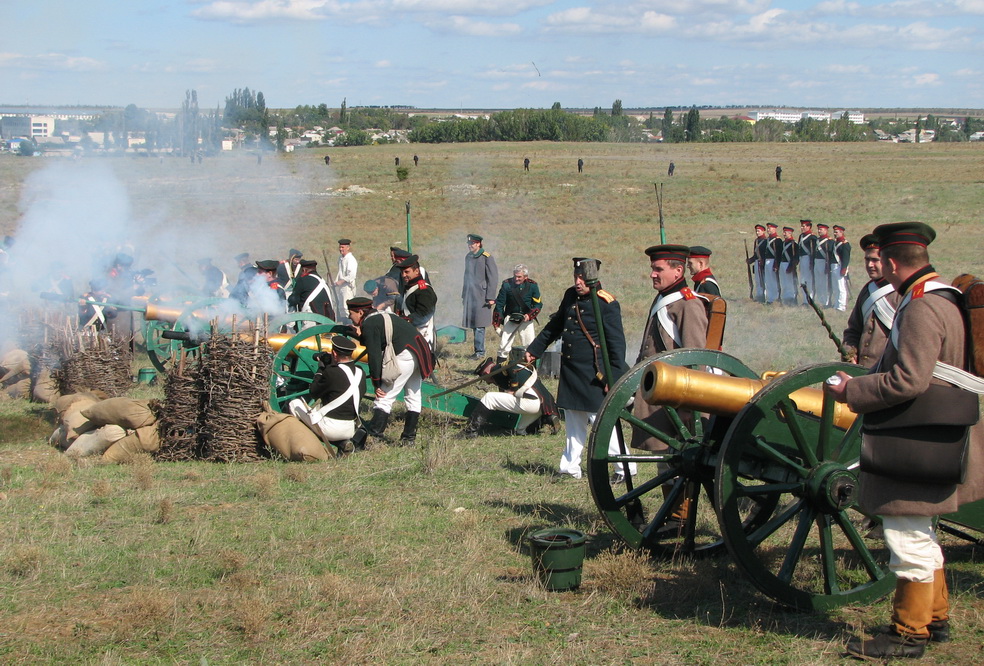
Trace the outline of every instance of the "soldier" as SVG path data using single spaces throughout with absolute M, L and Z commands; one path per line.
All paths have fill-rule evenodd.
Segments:
M 325 165 L 328 166 L 330 165 L 330 157 L 329 155 L 325 155 L 324 158 Z
M 798 239 L 798 245 L 799 281 L 805 285 L 811 298 L 815 298 L 814 265 L 817 237 L 813 234 L 812 221 L 808 219 L 800 219 L 800 226 L 801 232 Z
M 669 164 L 667 174 L 671 178 L 674 174 L 675 170 L 675 166 L 674 162 L 671 161 Z
M 413 156 L 414 166 L 416 167 L 418 165 L 419 159 L 418 155 L 414 154 Z
M 766 226 L 759 224 L 754 226 L 756 237 L 752 256 L 747 259 L 755 274 L 755 301 L 761 303 L 765 303 L 765 258 L 766 246 L 768 242 L 766 235 Z
M 830 265 L 832 261 L 833 241 L 828 235 L 828 225 L 820 223 L 817 227 L 818 235 L 814 253 L 814 287 L 815 291 L 814 300 L 819 307 L 825 307 L 829 305 L 830 289 Z
M 577 162 L 577 169 L 579 174 L 583 172 L 583 170 L 584 162 L 582 158 L 579 158 Z
M 78 319 L 79 328 L 100 331 L 110 328 L 117 315 L 117 310 L 107 304 L 110 299 L 110 294 L 106 291 L 108 282 L 104 279 L 96 279 L 89 282 L 90 289 L 80 297 Z
M 781 179 L 782 169 L 781 165 L 777 165 L 775 169 L 775 174 L 776 182 L 781 182 Z
M 524 158 L 524 171 L 528 172 L 529 171 L 530 159 L 528 158 Z
M 278 281 L 277 276 L 278 269 L 284 263 L 273 260 L 262 260 L 256 262 L 257 276 L 251 281 L 248 300 L 250 309 L 270 314 L 278 314 L 287 312 L 287 297 L 285 289 Z M 266 289 L 262 287 L 265 281 Z
M 533 340 L 535 333 L 533 324 L 542 308 L 542 304 L 539 285 L 530 278 L 527 266 L 518 263 L 513 270 L 513 277 L 502 282 L 496 299 L 492 317 L 494 327 L 499 331 L 500 341 L 497 360 L 501 362 L 506 359 L 517 336 L 522 347 L 528 347 Z
M 565 412 L 566 442 L 558 473 L 579 479 L 582 475 L 580 462 L 588 431 L 609 388 L 627 369 L 625 363 L 625 342 L 619 305 L 614 296 L 602 289 L 599 281 L 589 286 L 586 280 L 586 273 L 596 275 L 601 262 L 595 259 L 574 258 L 574 286 L 566 290 L 559 307 L 527 350 L 524 360 L 529 363 L 542 356 L 549 345 L 558 339 L 562 340 L 562 358 L 558 389 L 557 404 Z M 591 292 L 596 289 L 608 351 L 608 360 L 613 376 L 606 380 L 604 361 L 599 344 L 599 323 L 595 319 Z M 621 450 L 614 430 L 609 445 L 610 453 L 617 454 Z
M 472 329 L 474 334 L 474 353 L 470 359 L 479 360 L 485 357 L 485 341 L 486 327 L 490 325 L 492 309 L 495 303 L 498 280 L 498 272 L 495 260 L 483 247 L 483 237 L 476 234 L 467 234 L 468 253 L 466 254 L 461 298 L 463 302 L 462 327 Z
M 198 269 L 203 275 L 205 280 L 201 292 L 207 297 L 212 297 L 227 298 L 229 295 L 229 283 L 225 273 L 213 265 L 211 258 L 202 258 L 198 260 Z
M 371 421 L 366 427 L 368 434 L 379 439 L 385 439 L 384 434 L 393 405 L 400 392 L 404 391 L 404 401 L 407 410 L 401 440 L 402 445 L 407 446 L 415 443 L 422 403 L 421 384 L 433 372 L 434 358 L 429 345 L 413 326 L 396 315 L 378 312 L 372 309 L 372 301 L 367 298 L 357 297 L 346 304 L 349 311 L 353 329 L 366 349 L 369 376 L 375 390 L 375 398 Z
M 798 243 L 793 237 L 794 229 L 786 225 L 783 229 L 783 241 L 780 253 L 778 273 L 780 284 L 781 300 L 782 304 L 795 306 L 798 302 L 796 272 L 798 260 Z
M 367 281 L 363 287 L 364 291 L 373 299 L 373 308 L 378 311 L 385 312 L 395 312 L 395 304 L 397 299 L 400 295 L 400 289 L 399 284 L 388 275 L 384 275 L 372 280 Z
M 839 371 L 840 384 L 825 387 L 835 400 L 846 403 L 854 412 L 865 417 L 859 482 L 861 510 L 868 515 L 879 515 L 890 554 L 889 567 L 897 579 L 891 624 L 871 640 L 852 639 L 846 646 L 851 655 L 871 658 L 922 657 L 928 641 L 948 641 L 950 628 L 943 553 L 935 533 L 935 517 L 956 511 L 960 505 L 984 497 L 984 441 L 977 397 L 963 387 L 981 382 L 971 375 L 966 383 L 956 376 L 967 367 L 967 333 L 959 292 L 941 281 L 929 262 L 927 246 L 935 239 L 935 230 L 923 223 L 905 222 L 881 225 L 874 230 L 880 248 L 883 276 L 893 285 L 901 298 L 889 341 L 874 372 L 853 378 Z M 962 424 L 977 421 L 969 430 L 965 483 L 930 480 L 929 475 L 943 462 L 944 438 L 962 442 L 968 433 L 962 426 L 944 426 L 940 423 Z M 880 420 L 897 421 L 901 432 L 889 440 L 870 427 Z M 913 460 L 921 446 L 927 450 L 919 462 Z M 912 468 L 905 470 L 905 460 L 911 461 Z M 911 455 L 898 455 L 904 447 Z
M 777 233 L 778 226 L 774 223 L 766 223 L 768 233 L 764 247 L 763 255 L 765 259 L 764 263 L 765 299 L 766 304 L 771 304 L 780 298 L 778 275 L 779 266 L 778 265 L 781 253 L 782 242 Z
M 288 294 L 292 291 L 296 277 L 300 275 L 300 262 L 303 256 L 300 250 L 291 248 L 288 253 L 288 259 L 280 261 L 277 267 L 275 277 L 277 282 L 284 290 Z
M 355 297 L 355 286 L 357 278 L 358 262 L 351 250 L 351 240 L 347 238 L 338 239 L 339 251 L 338 268 L 334 285 L 337 297 L 336 301 L 339 305 L 339 315 L 347 320 L 347 312 L 344 308 L 344 303 L 348 300 Z
M 258 273 L 254 263 L 250 261 L 250 254 L 244 252 L 233 257 L 239 269 L 236 283 L 230 291 L 230 297 L 236 299 L 245 307 L 248 300 L 250 288 L 250 281 Z
M 294 289 L 287 300 L 291 310 L 296 312 L 320 314 L 335 321 L 335 314 L 332 307 L 329 292 L 330 288 L 325 281 L 317 272 L 317 260 L 302 259 L 299 264 L 301 271 L 300 276 L 296 278 Z M 314 322 L 308 322 L 303 328 L 313 326 Z
M 689 256 L 686 263 L 694 283 L 693 292 L 700 294 L 707 294 L 717 296 L 721 296 L 720 286 L 716 280 L 709 265 L 709 261 L 712 251 L 704 246 L 694 246 L 689 248 Z
M 435 291 L 427 281 L 422 278 L 419 262 L 417 255 L 411 255 L 395 265 L 400 269 L 404 288 L 402 297 L 398 303 L 397 314 L 410 322 L 427 342 L 432 350 L 435 348 L 436 340 L 434 317 L 438 298 Z
M 844 345 L 852 352 L 851 361 L 867 368 L 873 368 L 881 356 L 892 328 L 899 297 L 892 285 L 883 277 L 880 254 L 877 237 L 873 234 L 867 234 L 858 242 L 864 253 L 864 261 L 866 272 L 870 279 L 861 289 L 843 334 Z
M 834 307 L 839 311 L 846 311 L 847 300 L 849 296 L 849 269 L 851 246 L 845 237 L 845 227 L 838 225 L 834 225 L 834 247 L 832 253 L 832 263 L 830 268 L 832 292 L 830 298 L 830 307 Z
M 347 337 L 336 335 L 331 338 L 331 352 L 322 352 L 316 356 L 319 365 L 309 389 L 308 395 L 312 402 L 311 406 L 302 398 L 289 401 L 289 411 L 304 423 L 325 443 L 335 446 L 340 456 L 355 451 L 354 439 L 359 421 L 359 406 L 361 398 L 365 391 L 365 375 L 363 369 L 353 362 L 352 355 L 357 347 L 356 343 Z
M 650 309 L 636 363 L 662 352 L 680 348 L 702 348 L 706 345 L 708 321 L 704 300 L 687 287 L 683 268 L 689 255 L 689 248 L 681 245 L 659 245 L 647 248 L 645 252 L 650 261 L 652 286 L 657 292 Z M 672 423 L 662 408 L 653 406 L 645 401 L 640 387 L 636 394 L 632 410 L 634 416 L 665 432 L 672 432 Z M 666 443 L 637 428 L 633 428 L 631 447 L 651 451 L 666 451 L 668 447 Z M 675 525 L 680 525 L 687 517 L 689 502 L 683 497 L 679 506 L 675 507 L 671 517 Z M 680 412 L 681 418 L 688 420 L 692 418 L 689 412 Z M 663 486 L 663 493 L 669 492 L 669 486 Z M 658 471 L 667 471 L 661 466 Z
M 548 389 L 543 385 L 533 364 L 519 365 L 525 353 L 525 349 L 516 348 L 513 353 L 518 358 L 496 363 L 490 358 L 482 362 L 474 373 L 483 377 L 487 382 L 495 384 L 499 391 L 488 391 L 471 413 L 468 425 L 463 433 L 464 438 L 475 438 L 487 423 L 493 412 L 498 411 L 521 415 L 515 430 L 516 434 L 527 434 L 528 429 L 539 419 L 550 424 L 552 434 L 558 434 L 560 421 L 556 404 Z M 509 369 L 499 372 L 504 366 Z

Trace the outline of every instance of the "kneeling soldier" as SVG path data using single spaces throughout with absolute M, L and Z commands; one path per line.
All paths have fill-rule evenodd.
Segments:
M 525 348 L 514 348 L 508 361 L 494 363 L 490 357 L 479 365 L 474 373 L 490 383 L 494 383 L 499 390 L 486 393 L 472 413 L 468 425 L 463 433 L 466 438 L 477 437 L 481 428 L 487 424 L 493 411 L 499 411 L 522 415 L 515 430 L 519 434 L 526 434 L 528 428 L 541 418 L 550 425 L 552 434 L 558 434 L 560 423 L 557 407 L 552 395 L 539 379 L 535 366 L 531 363 L 526 365 L 520 364 L 525 354 Z

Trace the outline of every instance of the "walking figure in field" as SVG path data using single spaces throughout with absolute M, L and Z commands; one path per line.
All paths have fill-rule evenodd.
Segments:
M 578 173 L 582 173 L 583 171 L 583 167 L 584 163 L 583 159 L 579 158 L 577 162 L 577 167 Z
M 524 158 L 524 171 L 528 172 L 529 170 L 530 159 L 528 158 Z
M 413 161 L 415 166 L 419 165 L 418 164 L 419 158 L 416 154 L 413 157 Z
M 672 161 L 669 163 L 667 175 L 671 177 L 674 175 L 675 167 L 675 165 Z
M 775 171 L 775 177 L 777 182 L 781 182 L 782 167 L 779 165 L 777 165 Z
M 329 155 L 325 155 L 324 157 L 324 161 L 326 166 L 330 165 L 330 157 Z
M 398 167 L 400 164 L 400 159 L 399 157 L 394 157 L 395 165 L 396 166 Z

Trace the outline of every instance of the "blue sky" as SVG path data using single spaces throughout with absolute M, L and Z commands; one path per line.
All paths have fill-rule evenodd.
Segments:
M 299 104 L 391 105 L 448 108 L 548 107 L 555 101 L 566 107 L 608 107 L 618 98 L 626 108 L 674 105 L 775 105 L 844 108 L 875 107 L 984 108 L 984 0 L 805 1 L 791 0 L 300 0 L 32 0 L 5 7 L 4 39 L 0 40 L 0 104 L 133 104 L 148 108 L 177 108 L 188 89 L 196 89 L 202 107 L 221 105 L 232 89 L 246 87 L 263 92 L 269 107 L 293 107 Z

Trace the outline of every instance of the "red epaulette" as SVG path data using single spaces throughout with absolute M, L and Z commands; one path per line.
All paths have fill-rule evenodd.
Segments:
M 276 290 L 282 288 L 280 284 L 279 283 L 275 281 L 270 281 L 272 282 L 268 282 L 268 286 L 273 290 Z
M 685 300 L 693 300 L 699 297 L 688 287 L 682 287 L 680 292 Z
M 423 290 L 428 288 L 428 283 L 422 278 L 418 280 L 417 286 L 418 286 L 420 290 Z
M 597 292 L 598 296 L 606 302 L 609 303 L 613 302 L 617 299 L 612 294 L 600 288 Z
M 914 299 L 923 297 L 925 292 L 925 282 L 921 282 L 913 287 L 911 291 L 911 299 Z

